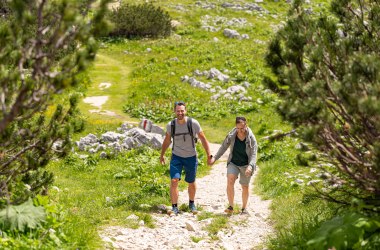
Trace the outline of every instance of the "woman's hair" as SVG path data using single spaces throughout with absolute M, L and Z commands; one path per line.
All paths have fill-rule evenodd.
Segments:
M 246 125 L 246 118 L 241 116 L 237 116 L 239 117 L 236 117 L 236 124 L 241 123 L 245 123 Z

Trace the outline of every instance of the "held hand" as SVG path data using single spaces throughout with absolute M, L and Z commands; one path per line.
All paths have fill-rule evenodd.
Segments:
M 245 173 L 246 177 L 248 177 L 252 175 L 253 173 L 253 171 L 252 166 L 249 165 L 246 169 Z
M 207 164 L 211 166 L 212 165 L 214 164 L 215 160 L 215 158 L 211 155 L 208 159 L 208 160 Z

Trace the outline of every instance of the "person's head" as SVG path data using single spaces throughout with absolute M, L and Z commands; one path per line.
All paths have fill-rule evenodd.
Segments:
M 245 117 L 239 116 L 237 117 L 236 118 L 236 128 L 239 134 L 240 133 L 245 133 L 247 129 L 247 122 Z
M 186 115 L 186 104 L 182 101 L 178 101 L 180 102 L 175 102 L 174 105 L 174 111 L 178 120 L 183 120 Z

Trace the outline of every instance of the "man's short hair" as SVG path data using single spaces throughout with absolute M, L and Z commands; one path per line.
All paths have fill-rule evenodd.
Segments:
M 174 102 L 174 109 L 178 106 L 185 106 L 186 108 L 186 106 L 185 102 L 181 101 L 176 101 L 178 102 Z

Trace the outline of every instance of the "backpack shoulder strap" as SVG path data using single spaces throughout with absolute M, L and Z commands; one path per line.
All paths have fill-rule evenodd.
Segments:
M 194 136 L 192 126 L 192 118 L 190 117 L 188 117 L 187 121 L 187 125 L 189 133 L 192 139 L 192 143 L 194 149 L 195 147 L 194 140 Z
M 171 122 L 171 130 L 172 144 L 172 149 L 174 149 L 174 143 L 175 129 L 175 120 L 174 118 Z

